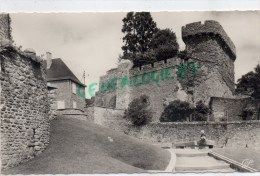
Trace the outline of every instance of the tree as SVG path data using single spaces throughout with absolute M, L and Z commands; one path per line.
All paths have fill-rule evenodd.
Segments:
M 196 103 L 196 105 L 194 113 L 194 120 L 197 121 L 207 121 L 207 115 L 209 114 L 210 110 L 202 101 L 200 101 Z
M 152 49 L 155 51 L 156 55 L 156 60 L 158 61 L 167 59 L 176 56 L 179 49 L 179 45 L 178 45 L 176 36 L 174 32 L 173 33 L 171 29 L 165 29 L 161 30 L 158 30 L 158 31 L 153 37 L 150 43 L 150 49 Z
M 260 99 L 260 65 L 258 64 L 254 70 L 254 71 L 255 72 L 251 71 L 244 75 L 239 79 L 238 78 L 238 83 L 236 89 L 236 93 L 238 94 L 242 94 L 246 95 L 251 96 L 254 98 Z
M 151 121 L 152 117 L 152 113 L 150 109 L 149 108 L 150 103 L 149 102 L 149 97 L 145 95 L 144 95 L 139 98 L 134 99 L 129 105 L 125 112 L 124 117 L 125 118 L 131 121 L 134 126 L 141 126 L 145 125 Z
M 160 121 L 163 122 L 181 122 L 186 121 L 187 117 L 188 117 L 192 114 L 193 110 L 193 109 L 189 103 L 184 101 L 176 100 L 169 103 L 169 104 L 164 110 L 160 118 Z
M 158 29 L 155 22 L 154 22 L 152 17 L 150 13 L 148 12 L 139 12 L 133 13 L 135 12 L 129 12 L 123 20 L 122 19 L 123 23 L 122 31 L 125 35 L 123 38 L 124 46 L 122 46 L 123 54 L 123 58 L 131 56 L 136 54 L 137 53 L 145 53 L 149 48 L 149 44 L 152 38 L 154 33 L 155 33 L 159 30 Z

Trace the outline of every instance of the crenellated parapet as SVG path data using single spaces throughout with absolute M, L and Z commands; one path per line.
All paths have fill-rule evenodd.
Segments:
M 196 22 L 188 24 L 187 25 L 182 27 L 182 37 L 183 41 L 187 44 L 187 43 L 191 38 L 193 39 L 198 37 L 207 36 L 218 39 L 223 43 L 223 50 L 227 50 L 229 53 L 230 51 L 231 59 L 235 60 L 236 58 L 236 49 L 234 44 L 228 36 L 221 25 L 217 21 L 210 20 L 205 22 L 203 25 L 201 22 Z
M 175 66 L 182 62 L 183 61 L 179 58 L 175 57 L 176 58 L 171 58 L 169 59 L 156 62 L 152 63 L 154 64 L 149 64 L 143 65 L 140 67 L 135 67 L 129 70 L 130 77 L 136 75 L 141 75 L 145 73 L 149 73 L 153 71 L 159 70 L 170 67 Z

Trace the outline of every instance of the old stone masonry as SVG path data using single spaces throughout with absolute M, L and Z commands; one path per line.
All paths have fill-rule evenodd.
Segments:
M 105 75 L 100 78 L 99 90 L 102 90 L 103 83 L 115 77 L 127 77 L 141 80 L 144 74 L 151 74 L 156 71 L 160 72 L 162 70 L 169 68 L 176 68 L 168 71 L 172 75 L 180 75 L 180 70 L 177 69 L 180 64 L 188 64 L 185 62 L 193 62 L 198 66 L 198 68 L 195 79 L 191 80 L 178 77 L 164 81 L 159 84 L 154 83 L 147 84 L 140 86 L 132 86 L 124 89 L 120 89 L 103 92 L 98 92 L 99 97 L 96 97 L 96 106 L 109 107 L 113 107 L 110 105 L 115 105 L 114 108 L 121 109 L 126 109 L 129 103 L 135 98 L 137 98 L 144 94 L 149 96 L 151 107 L 154 112 L 154 121 L 158 121 L 158 118 L 164 109 L 163 105 L 169 101 L 180 99 L 194 104 L 201 100 L 208 106 L 212 97 L 234 98 L 234 92 L 235 88 L 234 79 L 234 64 L 236 57 L 236 50 L 233 43 L 219 23 L 215 21 L 206 21 L 203 23 L 199 22 L 188 24 L 182 28 L 182 38 L 186 45 L 187 52 L 191 54 L 191 59 L 188 61 L 183 60 L 180 58 L 172 58 L 164 61 L 156 62 L 152 65 L 145 65 L 140 68 L 132 68 L 132 63 L 128 63 L 131 61 L 125 61 L 117 68 L 112 69 Z M 192 81 L 195 85 L 189 86 L 188 82 Z
M 42 64 L 42 59 L 35 54 L 34 50 L 30 49 L 23 51 L 14 46 L 12 40 L 10 32 L 10 18 L 8 14 L 0 14 L 0 54 L 1 72 L 0 77 L 1 85 L 0 89 L 1 93 L 1 154 L 2 168 L 11 167 L 34 157 L 43 151 L 49 143 L 49 121 L 48 119 L 49 105 L 47 93 L 46 71 Z

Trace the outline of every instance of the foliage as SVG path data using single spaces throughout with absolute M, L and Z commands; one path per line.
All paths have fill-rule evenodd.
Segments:
M 207 117 L 210 111 L 210 109 L 201 101 L 200 101 L 196 103 L 196 105 L 194 113 L 194 120 L 197 121 L 207 121 Z
M 148 12 L 139 12 L 133 13 L 135 12 L 129 12 L 123 20 L 122 19 L 123 23 L 122 32 L 126 34 L 123 38 L 123 42 L 126 44 L 122 47 L 123 53 L 124 55 L 129 54 L 134 54 L 139 52 L 142 53 L 146 52 L 149 48 L 149 44 L 152 38 L 154 33 L 158 31 L 156 24 L 153 20 L 152 15 Z
M 152 113 L 150 109 L 149 108 L 150 103 L 149 101 L 149 97 L 145 95 L 143 95 L 139 98 L 134 99 L 131 103 L 130 101 L 130 103 L 127 110 L 125 111 L 124 118 L 129 119 L 134 126 L 141 126 L 145 125 L 151 121 L 152 119 Z
M 238 94 L 242 94 L 254 97 L 255 98 L 260 99 L 260 65 L 258 64 L 254 70 L 254 73 L 253 71 L 249 72 L 241 77 L 242 78 L 238 79 L 238 85 L 237 83 L 236 93 Z
M 146 64 L 153 63 L 157 61 L 164 60 L 176 56 L 179 48 L 176 37 L 175 33 L 168 29 L 164 29 L 162 30 L 157 28 L 155 23 L 150 13 L 148 12 L 139 12 L 135 13 L 130 11 L 123 20 L 123 26 L 122 31 L 125 35 L 123 38 L 124 46 L 122 47 L 123 55 L 119 57 L 119 60 L 124 59 L 128 59 L 133 61 L 134 67 L 138 67 Z
M 169 103 L 169 104 L 164 110 L 160 118 L 160 121 L 163 122 L 179 122 L 186 121 L 186 118 L 190 116 L 192 114 L 193 110 L 193 109 L 189 103 L 184 101 L 176 100 Z
M 177 53 L 178 57 L 184 60 L 187 60 L 191 58 L 191 54 L 186 51 L 188 50 L 182 50 L 184 51 L 180 51 Z
M 155 51 L 156 55 L 156 60 L 158 61 L 167 59 L 176 56 L 178 51 L 179 47 L 175 33 L 170 29 L 162 29 L 164 30 L 159 30 L 153 37 L 150 43 L 150 49 L 152 49 Z

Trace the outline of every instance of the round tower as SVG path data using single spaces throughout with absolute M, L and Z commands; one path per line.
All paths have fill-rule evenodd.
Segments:
M 194 98 L 196 102 L 202 99 L 205 103 L 209 103 L 210 97 L 221 97 L 232 98 L 235 89 L 234 78 L 234 62 L 236 58 L 236 51 L 235 46 L 224 30 L 222 26 L 216 21 L 205 21 L 205 23 L 197 22 L 188 24 L 182 28 L 182 38 L 186 45 L 186 50 L 190 55 L 192 60 L 194 60 L 201 68 L 205 68 L 207 71 L 205 76 L 198 78 L 199 82 L 194 89 Z

